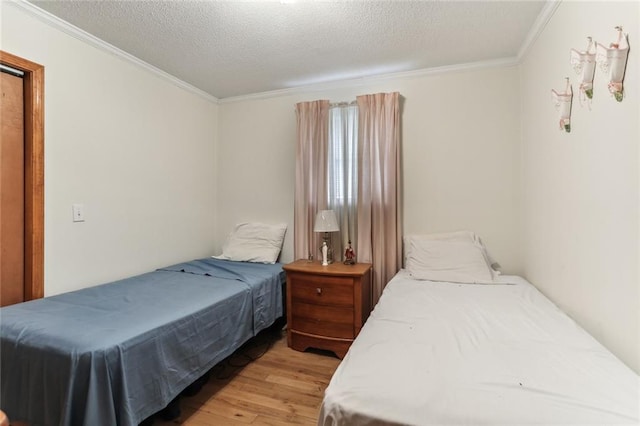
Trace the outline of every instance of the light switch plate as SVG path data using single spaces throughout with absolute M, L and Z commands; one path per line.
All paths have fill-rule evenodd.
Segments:
M 72 205 L 73 217 L 73 222 L 83 222 L 85 221 L 84 210 L 84 205 L 82 204 L 74 204 Z

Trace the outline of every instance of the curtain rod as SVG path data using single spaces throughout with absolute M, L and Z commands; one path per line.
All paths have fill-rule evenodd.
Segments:
M 330 110 L 332 108 L 350 106 L 356 106 L 357 104 L 357 100 L 356 100 L 348 102 L 346 101 L 331 103 L 329 105 Z M 295 104 L 294 106 L 294 110 L 296 110 Z
M 343 101 L 345 102 L 330 103 L 329 106 L 331 108 L 336 107 L 340 107 L 357 105 L 357 101 L 355 100 L 350 102 Z

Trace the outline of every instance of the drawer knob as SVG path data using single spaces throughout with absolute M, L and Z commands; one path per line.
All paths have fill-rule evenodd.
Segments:
M 322 294 L 322 288 L 316 288 L 316 292 L 318 295 Z

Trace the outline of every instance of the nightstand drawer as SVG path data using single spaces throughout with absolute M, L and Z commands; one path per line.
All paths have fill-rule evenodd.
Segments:
M 328 337 L 344 338 L 353 339 L 355 336 L 353 323 L 354 321 L 354 312 L 353 308 L 324 306 L 300 302 L 295 304 L 292 314 L 292 321 L 291 328 L 297 331 L 307 333 L 320 335 Z
M 354 295 L 352 282 L 339 277 L 319 276 L 304 275 L 296 276 L 292 276 L 292 284 L 291 295 L 293 300 L 315 304 L 323 305 L 342 306 L 353 307 L 354 301 Z

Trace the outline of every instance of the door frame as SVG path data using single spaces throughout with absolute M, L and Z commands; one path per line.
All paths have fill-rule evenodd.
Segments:
M 38 64 L 0 50 L 0 63 L 24 72 L 23 80 L 24 90 L 24 112 L 25 178 L 25 258 L 24 297 L 25 301 L 44 297 L 44 66 Z

